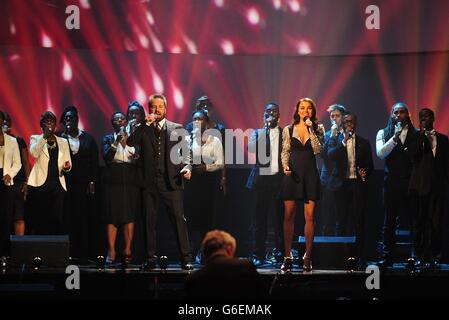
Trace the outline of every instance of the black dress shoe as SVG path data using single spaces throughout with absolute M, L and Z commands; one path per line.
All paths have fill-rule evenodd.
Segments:
M 358 262 L 357 267 L 358 271 L 365 271 L 367 267 L 367 264 L 365 260 L 361 259 L 359 259 Z
M 189 262 L 182 262 L 181 264 L 181 268 L 184 270 L 189 271 L 193 270 L 193 265 Z
M 288 258 L 284 258 L 284 263 L 282 265 L 280 270 L 282 274 L 286 274 L 291 272 L 292 270 L 293 258 L 291 257 L 286 257 Z
M 263 265 L 264 264 L 264 260 L 259 258 L 258 256 L 254 255 L 251 257 L 251 261 L 252 263 L 255 267 L 259 267 Z
M 426 266 L 426 262 L 420 259 L 416 259 L 415 262 L 415 268 L 425 268 Z
M 156 267 L 156 265 L 157 257 L 152 257 L 154 258 L 149 258 L 144 262 L 143 267 L 144 270 L 148 270 L 155 269 Z
M 380 269 L 384 269 L 392 266 L 393 265 L 392 261 L 388 258 L 384 258 L 375 263 Z

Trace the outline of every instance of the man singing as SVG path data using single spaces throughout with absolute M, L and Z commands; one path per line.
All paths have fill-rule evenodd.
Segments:
M 150 114 L 146 116 L 144 124 L 137 124 L 131 121 L 131 134 L 126 142 L 130 146 L 140 146 L 141 155 L 139 159 L 141 170 L 143 190 L 143 199 L 146 221 L 146 248 L 148 257 L 144 265 L 145 269 L 153 269 L 156 265 L 156 230 L 157 214 L 160 202 L 164 203 L 171 220 L 174 226 L 181 258 L 181 267 L 185 270 L 192 270 L 191 257 L 186 221 L 184 217 L 183 198 L 182 192 L 183 186 L 183 178 L 190 179 L 191 173 L 191 165 L 176 164 L 171 161 L 170 155 L 172 148 L 179 142 L 170 140 L 171 134 L 178 129 L 183 129 L 182 125 L 166 120 L 166 114 L 167 102 L 166 97 L 160 94 L 155 94 L 149 97 L 148 105 Z M 188 154 L 184 154 L 184 163 L 190 163 Z

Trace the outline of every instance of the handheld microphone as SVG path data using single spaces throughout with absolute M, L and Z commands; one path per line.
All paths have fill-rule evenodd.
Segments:
M 274 120 L 272 116 L 271 115 L 269 116 L 265 119 L 265 127 L 269 128 L 270 127 L 271 127 L 273 120 Z
M 353 131 L 352 130 L 348 132 L 349 137 L 352 138 L 353 134 Z

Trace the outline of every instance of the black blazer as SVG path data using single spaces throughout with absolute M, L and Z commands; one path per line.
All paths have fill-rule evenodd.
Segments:
M 98 183 L 99 177 L 99 157 L 97 144 L 94 138 L 88 133 L 83 131 L 79 138 L 79 149 L 77 154 L 73 154 L 71 149 L 72 168 L 71 171 L 66 173 L 67 183 L 70 184 L 87 184 L 91 182 Z M 61 135 L 61 137 L 69 139 L 66 137 Z
M 145 124 L 141 124 L 128 138 L 127 145 L 136 147 L 139 146 L 140 150 L 140 156 L 138 160 L 140 185 L 146 188 L 155 189 L 156 187 L 155 179 L 157 170 L 156 145 L 156 139 L 154 129 L 154 124 L 148 126 Z M 182 155 L 183 159 L 182 163 L 178 164 L 173 164 L 170 160 L 170 153 L 173 147 L 179 143 L 183 137 L 179 137 L 177 141 L 170 141 L 170 134 L 176 129 L 183 129 L 182 125 L 166 120 L 163 130 L 166 130 L 166 153 L 165 157 L 166 165 L 166 174 L 168 174 L 168 183 L 173 190 L 179 190 L 183 188 L 183 179 L 180 171 L 185 167 L 191 171 L 190 158 L 190 153 Z
M 348 157 L 346 147 L 343 146 L 342 142 L 344 138 L 343 133 L 338 136 L 330 138 L 327 143 L 327 155 L 330 161 L 335 163 L 328 181 L 327 189 L 331 190 L 336 190 L 342 186 L 347 174 L 348 166 Z M 372 172 L 374 167 L 373 162 L 371 148 L 369 141 L 356 134 L 356 144 L 355 148 L 356 166 L 365 170 L 368 177 Z M 361 179 L 357 172 L 358 179 L 361 180 Z
M 412 157 L 413 164 L 411 177 L 410 180 L 409 190 L 420 195 L 425 195 L 432 193 L 440 195 L 444 194 L 446 184 L 449 179 L 449 142 L 447 136 L 436 132 L 437 142 L 436 154 L 434 158 L 428 138 L 424 134 L 420 133 L 414 144 L 410 146 L 410 153 Z
M 331 173 L 332 173 L 335 163 L 335 162 L 329 160 L 327 153 L 328 153 L 328 142 L 331 137 L 331 130 L 329 130 L 325 132 L 324 139 L 324 143 L 323 150 L 320 155 L 323 160 L 323 163 L 320 172 L 320 177 L 321 183 L 323 187 L 327 187 L 327 184 Z

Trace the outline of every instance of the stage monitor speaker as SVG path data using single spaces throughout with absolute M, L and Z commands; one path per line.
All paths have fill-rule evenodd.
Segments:
M 41 260 L 40 268 L 49 267 L 67 267 L 69 260 L 69 235 L 37 235 L 15 236 L 10 236 L 11 248 L 11 264 L 15 266 L 31 266 L 35 257 L 39 257 Z

